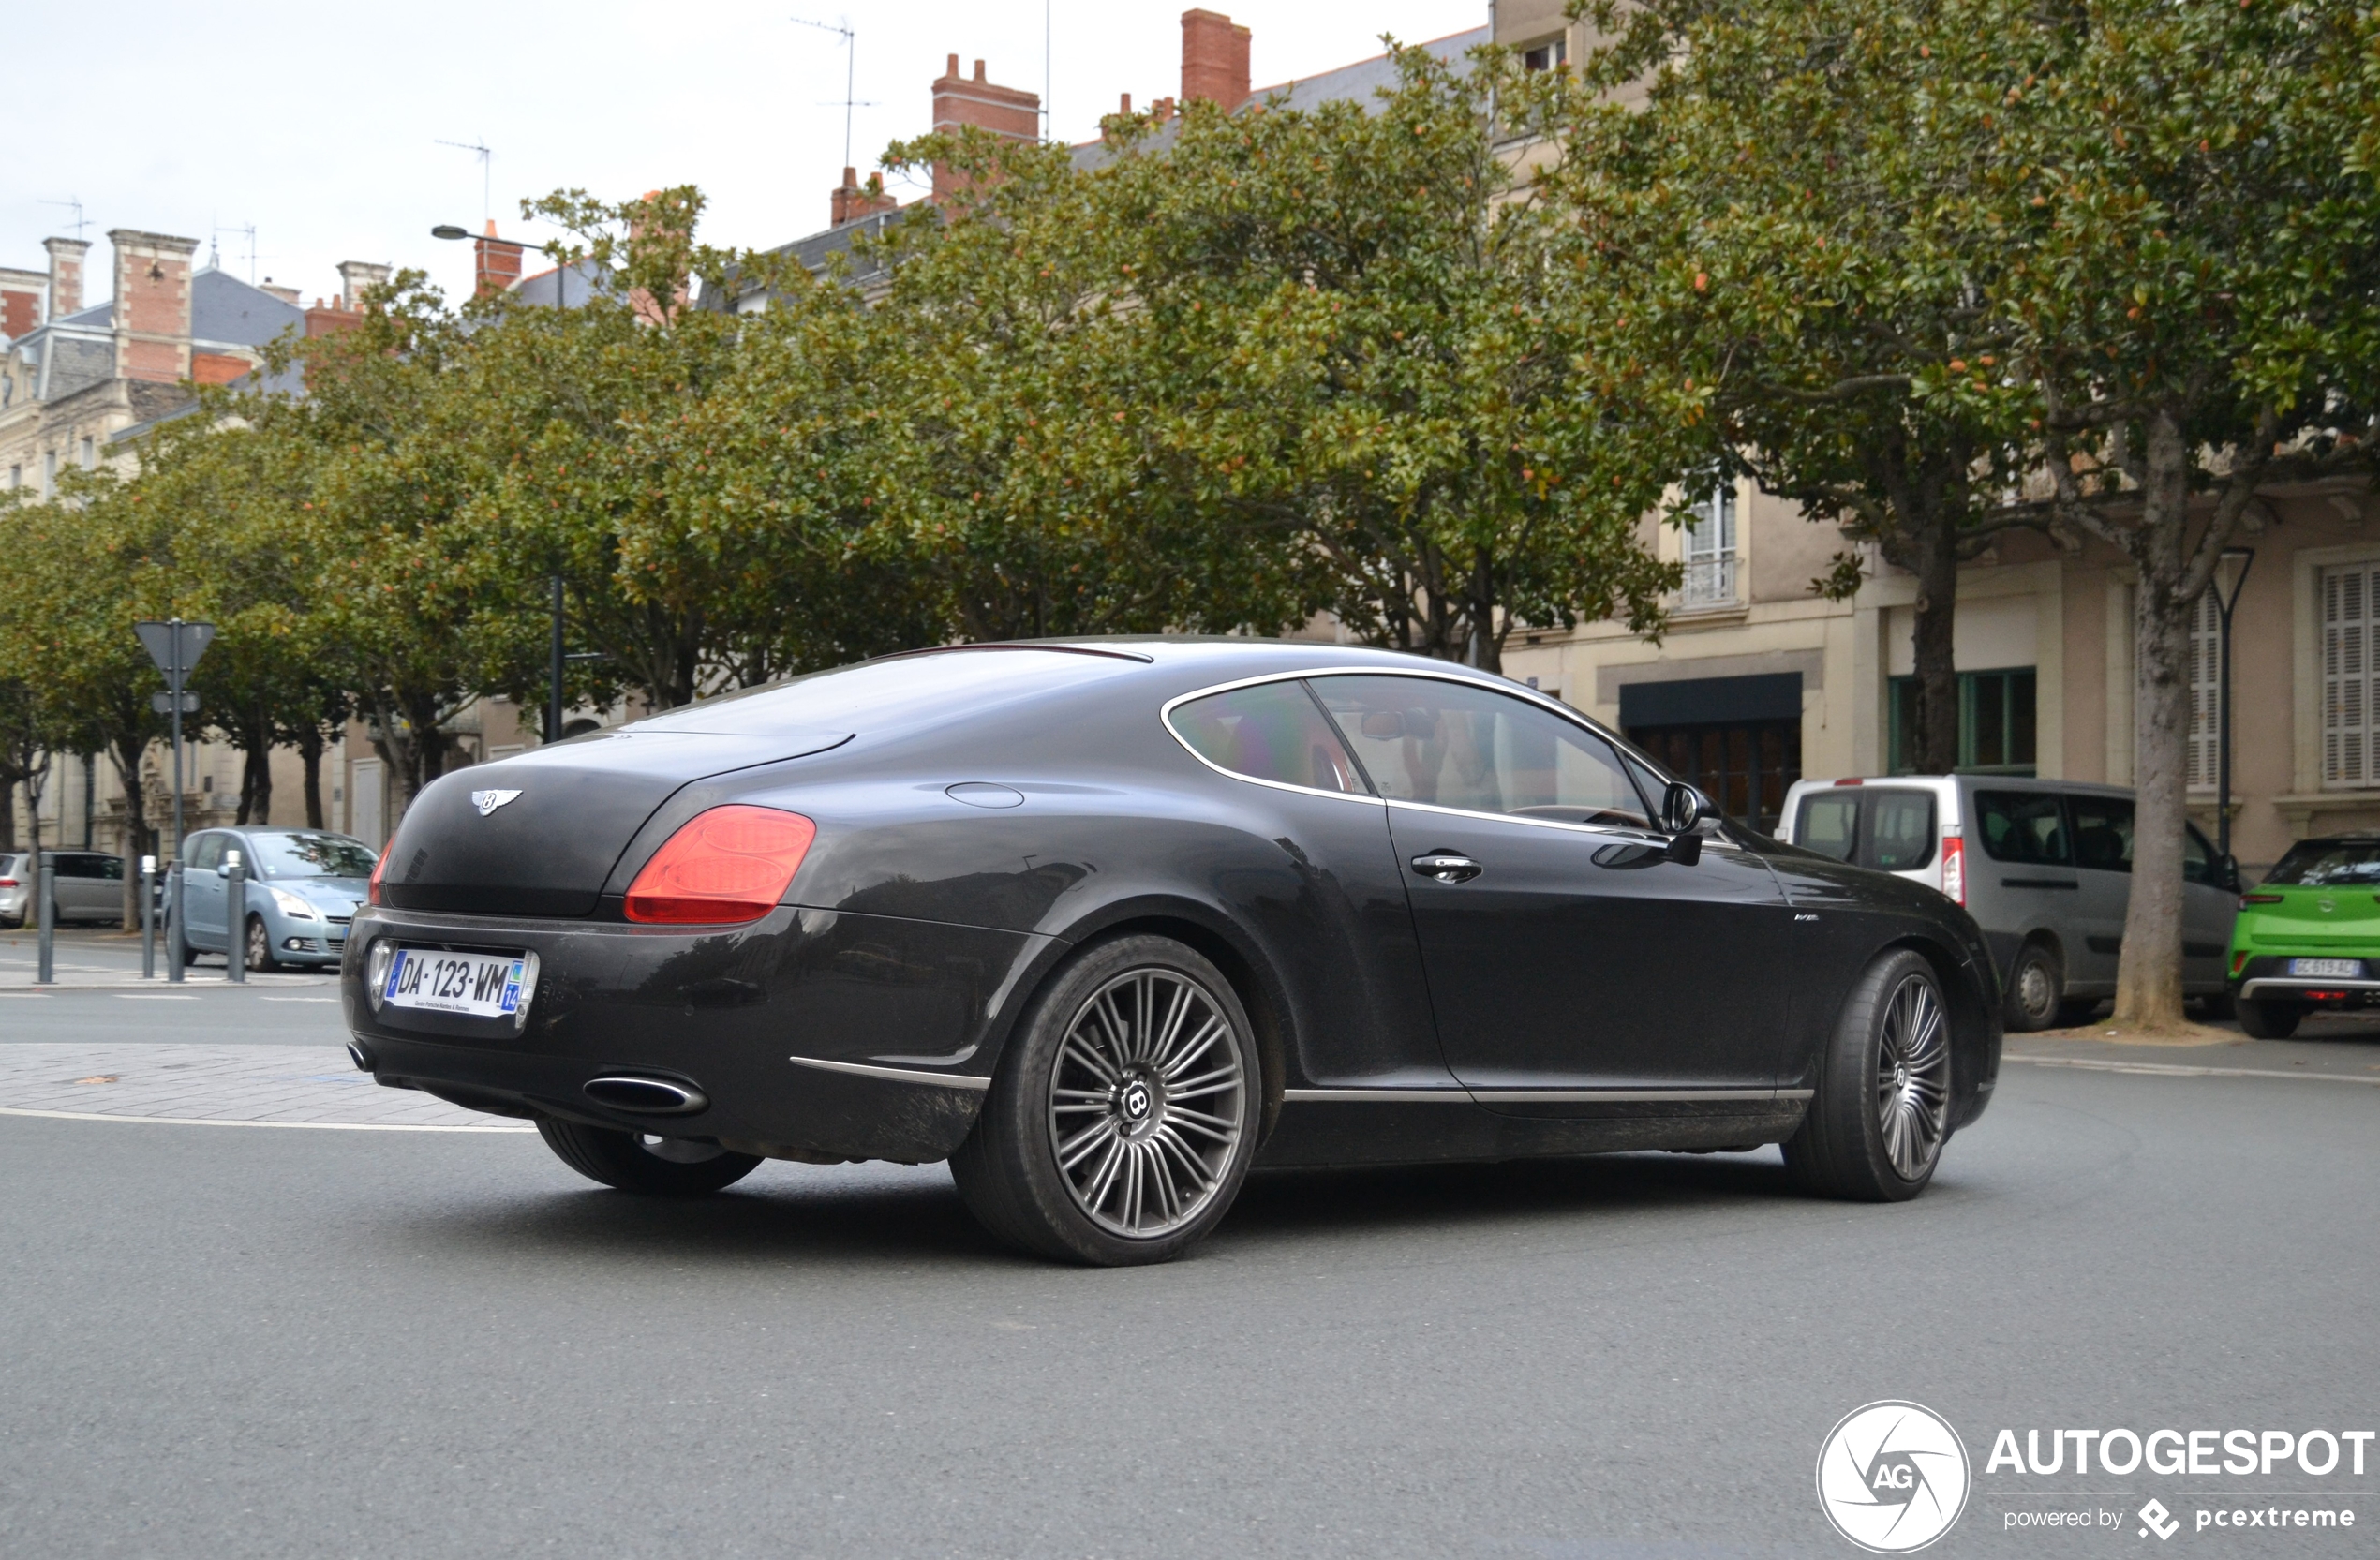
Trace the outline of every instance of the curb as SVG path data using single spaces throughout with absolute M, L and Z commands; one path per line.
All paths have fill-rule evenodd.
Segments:
M 2003 1054 L 2002 1062 L 2152 1076 L 2244 1077 L 2334 1082 L 2380 1087 L 2380 1075 L 2367 1077 L 2322 1072 L 2230 1068 L 2167 1063 L 2124 1062 L 2094 1059 L 2043 1057 Z

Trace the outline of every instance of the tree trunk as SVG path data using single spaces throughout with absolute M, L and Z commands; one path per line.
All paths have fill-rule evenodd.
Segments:
M 320 783 L 320 766 L 325 746 L 320 726 L 308 726 L 301 735 L 297 742 L 303 764 L 303 794 L 306 827 L 319 830 L 326 827 Z
M 1950 775 L 1959 759 L 1960 706 L 1954 646 L 1957 582 L 1957 536 L 1946 514 L 1911 518 L 1908 527 L 1918 587 L 1913 617 L 1913 664 L 1916 696 L 1907 755 L 1915 772 L 1928 775 Z
M 121 904 L 124 929 L 132 930 L 140 926 L 140 857 L 158 853 L 156 834 L 148 825 L 141 761 L 149 744 L 145 735 L 120 737 L 110 744 L 110 753 L 118 770 L 126 798 L 127 847 Z
M 9 775 L 4 786 L 0 786 L 0 852 L 12 852 L 16 845 L 16 826 L 15 809 L 18 777 Z
M 2135 667 L 2135 830 L 2128 911 L 2121 949 L 2113 1021 L 2122 1028 L 2147 1029 L 2179 1026 L 2182 1018 L 2181 964 L 2190 621 L 2194 602 L 2179 599 L 2189 515 L 2188 447 L 2179 422 L 2161 416 L 2149 424 L 2142 519 L 2130 547 L 2138 570 L 2134 636 Z
M 272 728 L 269 722 L 251 722 L 243 735 L 243 768 L 240 799 L 235 822 L 242 825 L 270 825 L 272 791 L 270 758 Z

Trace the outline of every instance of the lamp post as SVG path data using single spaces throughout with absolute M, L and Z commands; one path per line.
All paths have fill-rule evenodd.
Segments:
M 560 741 L 563 724 L 565 660 L 564 580 L 559 571 L 551 575 L 551 620 L 549 688 L 543 740 L 549 744 Z M 439 240 L 457 241 L 476 237 L 457 224 L 439 224 L 431 229 L 431 236 Z M 557 261 L 556 307 L 567 306 L 567 268 Z M 504 245 L 525 253 L 535 246 L 524 241 L 500 238 L 491 233 L 477 236 L 477 242 Z
M 2253 547 L 2225 547 L 2219 557 L 2215 577 L 2210 583 L 2219 615 L 2217 833 L 2217 854 L 2224 859 L 2230 857 L 2231 722 L 2231 645 L 2234 610 L 2255 555 Z

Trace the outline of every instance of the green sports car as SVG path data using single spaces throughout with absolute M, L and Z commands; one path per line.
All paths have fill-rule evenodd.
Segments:
M 2285 1038 L 2310 1011 L 2358 1008 L 2380 1004 L 2380 835 L 2354 835 L 2305 840 L 2292 846 L 2262 884 L 2243 895 L 2232 939 L 2229 974 L 2240 1027 L 2254 1038 Z

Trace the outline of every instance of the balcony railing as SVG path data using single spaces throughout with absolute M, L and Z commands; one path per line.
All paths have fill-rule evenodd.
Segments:
M 1688 608 L 1734 604 L 1736 601 L 1736 559 L 1731 556 L 1688 561 L 1686 565 L 1680 598 L 1682 606 Z

